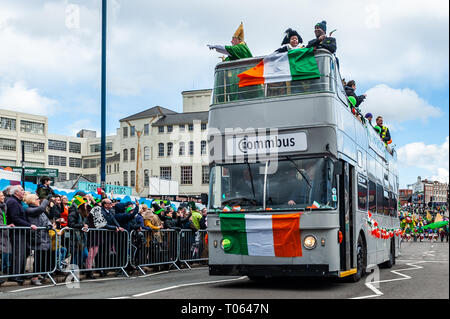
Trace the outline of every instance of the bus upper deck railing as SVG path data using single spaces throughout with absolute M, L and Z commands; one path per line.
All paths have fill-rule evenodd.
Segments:
M 263 58 L 244 59 L 248 61 L 237 63 L 231 63 L 228 67 L 226 64 L 216 69 L 214 91 L 213 100 L 213 104 L 218 104 L 234 102 L 243 100 L 260 99 L 294 95 L 300 95 L 316 93 L 331 93 L 335 92 L 335 84 L 336 78 L 335 73 L 335 63 L 329 54 L 327 55 L 320 55 L 316 56 L 321 77 L 316 79 L 312 79 L 292 81 L 286 81 L 274 83 L 254 85 L 243 87 L 239 87 L 239 79 L 237 75 L 253 67 Z

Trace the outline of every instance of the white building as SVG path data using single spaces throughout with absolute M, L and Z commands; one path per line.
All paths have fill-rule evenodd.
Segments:
M 212 90 L 182 91 L 183 103 L 183 113 L 178 113 L 163 107 L 156 106 L 122 119 L 116 135 L 106 137 L 106 184 L 132 187 L 134 195 L 146 196 L 151 195 L 150 177 L 157 177 L 164 180 L 176 181 L 179 186 L 179 195 L 198 195 L 208 192 L 209 174 L 207 147 L 207 130 L 208 114 Z M 55 182 L 75 180 L 81 175 L 92 182 L 100 183 L 100 140 L 95 131 L 81 129 L 76 137 L 52 134 L 48 134 L 48 122 L 46 117 L 0 109 L 0 166 L 21 166 L 21 142 L 25 142 L 25 167 L 57 169 L 59 174 Z

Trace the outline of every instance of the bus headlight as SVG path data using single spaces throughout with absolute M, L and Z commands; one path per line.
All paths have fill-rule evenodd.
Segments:
M 223 238 L 220 245 L 223 250 L 226 251 L 230 250 L 231 248 L 231 243 L 230 239 L 226 238 Z
M 311 235 L 309 235 L 305 237 L 303 243 L 305 248 L 308 249 L 312 249 L 316 247 L 317 241 L 315 237 Z

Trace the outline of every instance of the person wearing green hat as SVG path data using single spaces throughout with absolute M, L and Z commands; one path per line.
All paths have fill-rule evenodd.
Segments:
M 325 21 L 321 21 L 315 25 L 314 32 L 317 38 L 310 41 L 309 41 L 306 47 L 307 48 L 313 47 L 316 49 L 323 48 L 328 50 L 332 53 L 335 53 L 337 49 L 336 40 L 336 39 L 330 36 L 328 38 L 326 35 L 327 26 L 327 22 Z
M 363 94 L 358 96 L 355 92 L 356 88 L 356 83 L 354 80 L 350 80 L 344 88 L 347 96 L 350 97 L 354 97 L 356 101 L 356 103 L 355 107 L 359 107 L 360 104 L 364 101 L 367 96 L 367 94 Z

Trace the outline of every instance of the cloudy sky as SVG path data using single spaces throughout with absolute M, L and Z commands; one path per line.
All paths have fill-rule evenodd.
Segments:
M 367 93 L 368 97 L 361 107 L 363 111 L 384 116 L 385 123 L 390 127 L 400 164 L 400 187 L 415 182 L 418 175 L 448 182 L 449 174 L 449 39 L 449 3 L 445 0 L 415 1 L 340 1 L 274 0 L 182 1 L 108 0 L 107 76 L 108 134 L 113 134 L 119 125 L 119 119 L 157 105 L 182 112 L 182 91 L 187 90 L 211 88 L 213 83 L 213 71 L 220 55 L 207 49 L 206 44 L 227 44 L 240 22 L 244 22 L 246 40 L 254 56 L 266 55 L 279 47 L 285 30 L 289 27 L 295 28 L 306 42 L 314 37 L 313 28 L 315 23 L 326 19 L 329 31 L 335 29 L 342 76 L 357 81 L 357 94 Z M 0 108 L 39 114 L 48 116 L 50 133 L 71 135 L 83 128 L 100 130 L 100 118 L 101 0 L 0 0 Z

